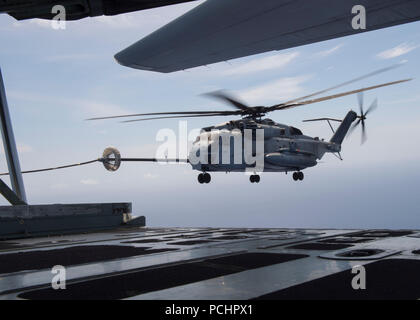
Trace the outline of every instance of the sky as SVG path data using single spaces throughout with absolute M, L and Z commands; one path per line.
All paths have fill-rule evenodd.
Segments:
M 123 163 L 118 171 L 108 173 L 100 163 L 58 171 L 23 175 L 29 204 L 105 202 L 133 202 L 133 215 L 145 215 L 148 226 L 237 227 L 379 228 L 420 228 L 420 204 L 418 197 L 420 186 L 420 58 L 420 22 L 412 23 L 276 52 L 262 54 L 169 74 L 162 74 L 126 68 L 116 63 L 113 55 L 194 7 L 198 3 L 187 3 L 110 17 L 87 18 L 79 21 L 67 22 L 65 30 L 53 30 L 49 21 L 35 20 L 19 22 L 4 14 L 0 15 L 0 61 L 22 169 L 28 170 L 85 161 L 100 157 L 106 147 L 113 146 L 119 149 L 123 157 L 153 157 L 160 143 L 155 138 L 160 129 L 169 128 L 178 132 L 179 121 L 172 119 L 124 124 L 114 120 L 94 122 L 84 120 L 90 117 L 146 112 L 193 110 L 229 110 L 229 106 L 203 97 L 203 93 L 225 88 L 251 105 L 270 105 L 326 88 L 384 67 L 403 62 L 401 67 L 334 91 L 339 92 L 406 78 L 415 78 L 411 82 L 367 92 L 365 96 L 366 107 L 378 97 L 379 107 L 367 119 L 368 142 L 360 146 L 360 132 L 355 132 L 343 142 L 343 162 L 331 155 L 326 155 L 318 166 L 305 170 L 304 182 L 294 182 L 291 176 L 280 173 L 264 173 L 259 184 L 251 184 L 244 173 L 213 173 L 211 184 L 198 185 L 196 172 L 188 165 L 170 165 Z M 269 114 L 274 121 L 298 127 L 307 135 L 329 139 L 332 133 L 326 123 L 301 123 L 303 119 L 318 117 L 343 117 L 351 109 L 357 110 L 357 96 L 352 96 Z M 216 124 L 230 119 L 216 117 L 188 120 L 188 130 Z M 0 154 L 0 172 L 8 172 L 5 156 L 2 148 Z M 0 198 L 0 204 L 7 205 L 6 200 Z

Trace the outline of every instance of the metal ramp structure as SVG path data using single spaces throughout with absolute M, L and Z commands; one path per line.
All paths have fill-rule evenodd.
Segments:
M 11 188 L 0 178 L 0 193 L 10 202 L 11 206 L 0 206 L 0 239 L 11 238 L 16 238 L 60 234 L 116 228 L 125 225 L 145 226 L 145 217 L 131 218 L 131 203 L 71 204 L 35 205 L 28 204 L 19 161 L 19 157 L 13 131 L 2 74 L 0 69 L 0 126 L 9 173 Z
M 0 242 L 0 299 L 54 300 L 59 299 L 84 299 L 185 300 L 310 299 L 420 299 L 420 230 L 361 230 L 249 228 L 157 228 L 133 227 L 101 232 L 93 232 L 55 237 L 13 240 Z M 361 265 L 366 269 L 366 289 L 356 291 L 352 287 L 352 268 Z M 66 289 L 53 289 L 51 283 L 54 276 L 51 271 L 57 265 L 64 266 L 66 271 Z

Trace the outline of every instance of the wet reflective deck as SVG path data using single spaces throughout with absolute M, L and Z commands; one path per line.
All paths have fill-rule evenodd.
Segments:
M 364 299 L 397 298 L 420 299 L 420 231 L 406 230 L 342 230 L 276 229 L 158 228 L 132 227 L 109 231 L 50 237 L 0 241 L 0 299 L 257 299 Z M 367 285 L 366 290 L 353 290 L 352 285 L 352 266 L 363 265 L 366 271 Z M 53 290 L 50 284 L 54 275 L 50 270 L 57 265 L 66 266 L 66 290 Z

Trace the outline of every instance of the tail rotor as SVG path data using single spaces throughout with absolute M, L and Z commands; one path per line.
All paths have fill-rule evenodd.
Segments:
M 366 142 L 367 138 L 366 130 L 366 126 L 365 122 L 368 114 L 377 108 L 378 104 L 378 100 L 376 98 L 365 112 L 363 107 L 364 103 L 364 97 L 363 92 L 359 92 L 358 95 L 358 100 L 360 112 L 360 115 L 357 116 L 358 120 L 354 123 L 350 129 L 349 133 L 351 134 L 355 129 L 357 127 L 360 125 L 362 130 L 361 133 L 361 144 L 363 144 Z

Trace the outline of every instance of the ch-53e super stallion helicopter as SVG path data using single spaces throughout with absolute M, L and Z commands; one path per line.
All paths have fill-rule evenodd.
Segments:
M 237 110 L 219 111 L 196 111 L 162 112 L 135 114 L 95 118 L 87 119 L 92 120 L 132 117 L 159 116 L 128 120 L 122 122 L 130 122 L 174 118 L 187 118 L 221 116 L 241 116 L 240 120 L 233 120 L 217 125 L 203 128 L 202 133 L 192 145 L 187 162 L 191 164 L 193 169 L 201 172 L 198 176 L 198 183 L 209 183 L 211 179 L 209 172 L 240 172 L 251 171 L 250 182 L 257 183 L 261 180 L 257 172 L 293 172 L 293 181 L 304 180 L 303 169 L 317 165 L 317 160 L 321 160 L 325 153 L 333 153 L 340 159 L 341 144 L 348 132 L 353 130 L 360 124 L 362 131 L 362 144 L 366 139 L 365 122 L 367 115 L 377 107 L 376 99 L 367 110 L 363 110 L 363 92 L 412 80 L 407 79 L 381 84 L 360 89 L 309 100 L 308 98 L 393 68 L 388 67 L 336 86 L 279 104 L 271 106 L 248 106 L 222 91 L 206 94 L 222 100 L 233 106 Z M 360 114 L 350 110 L 343 120 L 328 118 L 309 119 L 303 121 L 327 121 L 333 132 L 333 136 L 329 141 L 305 135 L 297 128 L 275 122 L 267 118 L 263 118 L 267 113 L 296 107 L 346 96 L 358 93 Z M 212 156 L 217 148 L 222 148 L 218 134 L 211 136 L 214 131 L 233 133 L 232 135 L 244 133 L 245 129 L 263 129 L 263 170 L 256 171 L 255 164 L 248 164 L 244 159 L 239 163 L 233 161 L 234 147 L 231 143 L 228 150 L 231 160 L 227 163 L 218 160 L 212 162 Z M 173 162 L 184 162 L 179 159 L 133 158 L 121 158 L 120 154 L 117 149 L 111 147 L 105 150 L 103 156 L 100 160 L 108 170 L 113 171 L 118 169 L 122 161 L 156 162 L 160 161 Z M 208 150 L 208 161 L 191 162 L 192 157 L 196 158 L 201 150 Z M 334 131 L 330 121 L 340 122 L 339 127 Z M 199 139 L 203 135 L 207 134 L 209 139 Z M 217 157 L 223 154 L 221 150 L 217 153 Z M 251 137 L 255 141 L 255 132 Z

